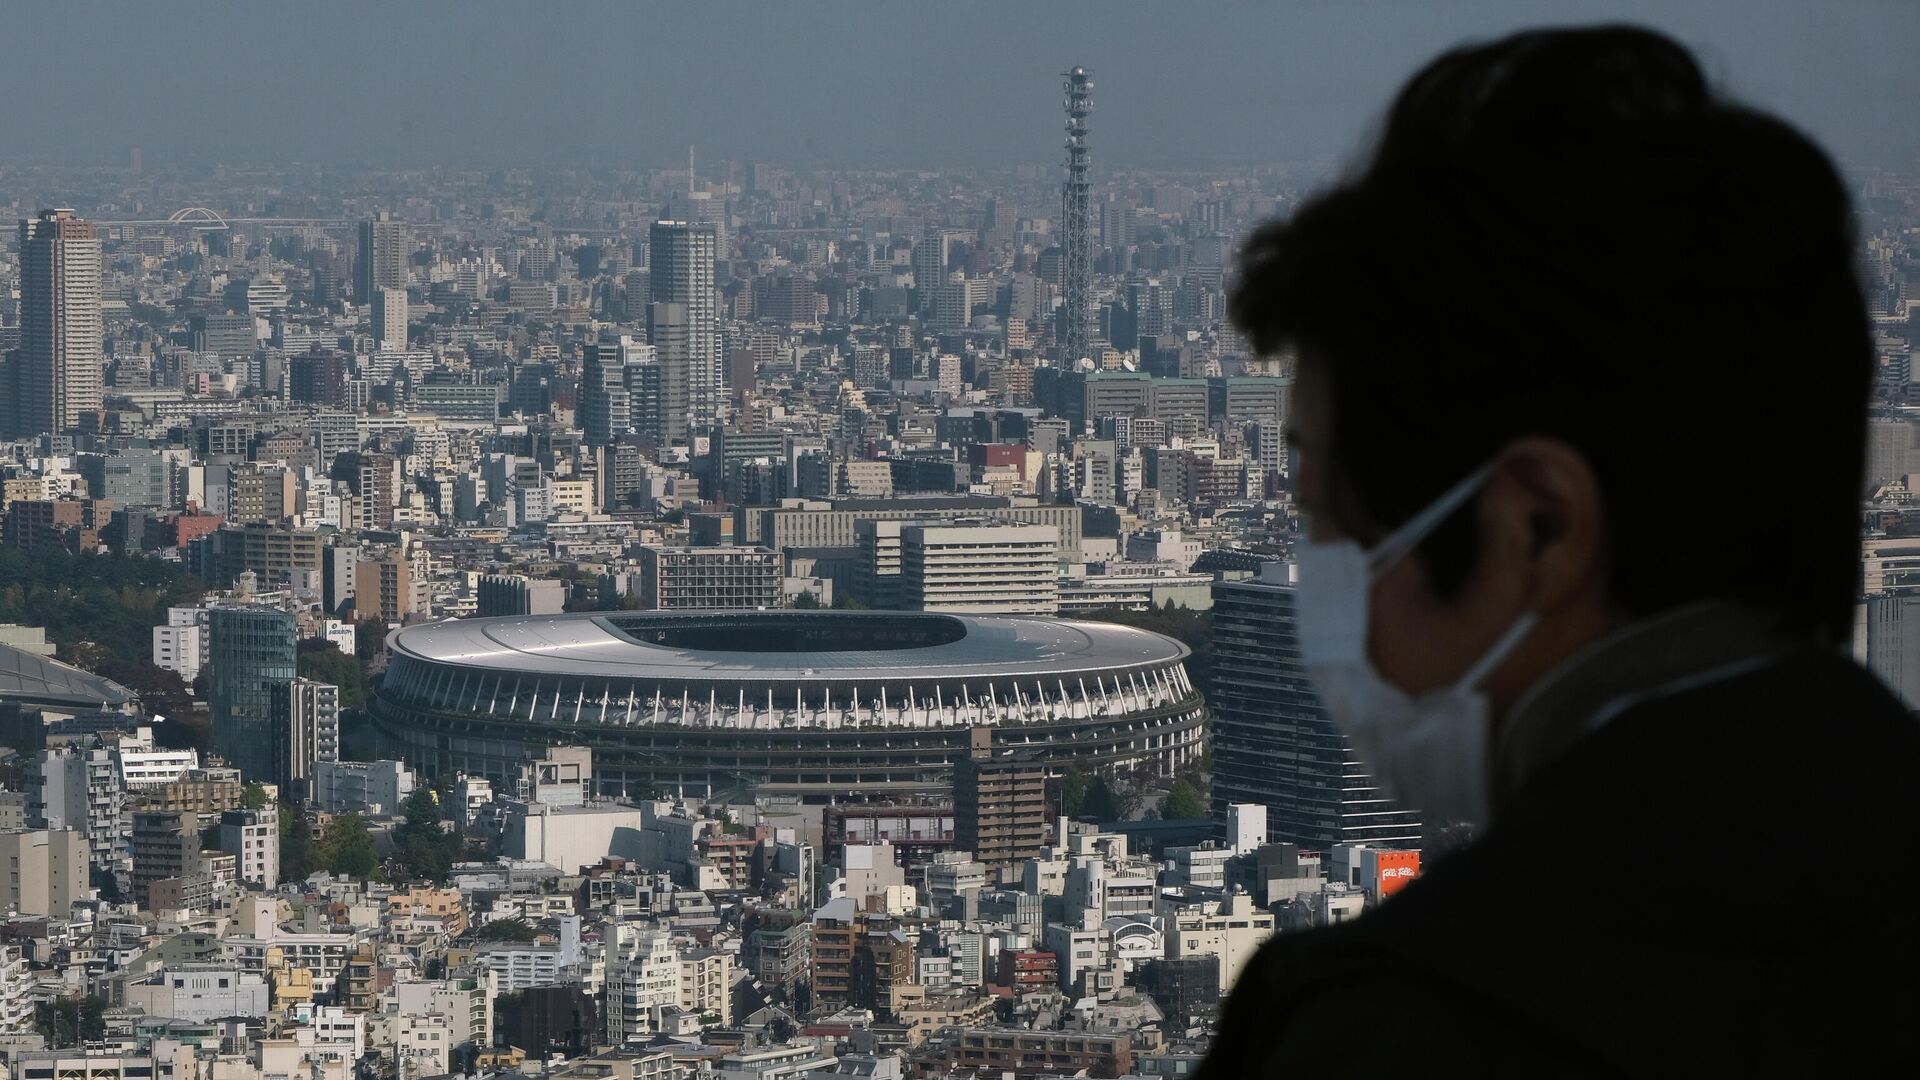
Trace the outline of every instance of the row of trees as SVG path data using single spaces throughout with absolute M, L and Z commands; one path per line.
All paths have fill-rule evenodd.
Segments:
M 318 840 L 313 837 L 312 822 L 302 807 L 290 804 L 281 807 L 280 820 L 282 878 L 297 880 L 319 871 L 361 879 L 384 878 L 388 863 L 381 858 L 368 821 L 358 813 L 342 813 L 333 817 Z M 463 855 L 464 839 L 460 831 L 445 828 L 435 791 L 424 787 L 409 796 L 402 808 L 403 817 L 392 833 L 393 848 L 392 867 L 398 879 L 445 882 L 453 864 Z
M 69 1047 L 105 1039 L 104 1011 L 111 1005 L 106 999 L 90 994 L 81 998 L 61 997 L 35 1004 L 34 1025 L 35 1031 L 47 1039 L 47 1045 L 53 1048 Z
M 194 602 L 205 593 L 205 586 L 176 564 L 148 557 L 38 550 L 0 549 L 0 621 L 45 627 L 62 658 L 93 670 L 104 659 L 139 657 L 149 654 L 151 627 L 164 623 L 166 608 Z
M 380 877 L 381 863 L 368 824 L 362 814 L 344 813 L 334 816 L 319 839 L 312 838 L 312 822 L 300 806 L 282 805 L 279 817 L 281 872 L 282 879 L 299 880 L 319 870 L 368 881 Z
M 1138 810 L 1143 798 L 1138 788 L 1113 780 L 1102 774 L 1089 774 L 1070 764 L 1059 782 L 1059 802 L 1063 815 L 1072 818 L 1091 818 L 1102 822 L 1127 819 Z
M 341 651 L 333 642 L 323 638 L 312 638 L 299 641 L 297 655 L 298 672 L 301 677 L 335 685 L 340 690 L 340 704 L 343 710 L 357 710 L 365 707 L 369 690 L 364 664 L 356 656 Z
M 1064 815 L 1071 818 L 1088 818 L 1101 822 L 1128 820 L 1136 816 L 1145 802 L 1147 792 L 1143 786 L 1100 774 L 1089 775 L 1075 766 L 1068 766 L 1059 783 L 1059 804 Z M 1183 820 L 1204 817 L 1209 813 L 1203 776 L 1182 774 L 1172 781 L 1158 806 L 1157 815 L 1163 820 Z

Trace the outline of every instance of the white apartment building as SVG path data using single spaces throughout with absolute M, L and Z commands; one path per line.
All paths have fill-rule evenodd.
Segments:
M 455 805 L 462 809 L 462 826 L 472 826 L 479 815 L 492 803 L 494 794 L 491 782 L 485 777 L 462 775 L 455 783 Z
M 833 1075 L 838 1059 L 809 1041 L 755 1049 L 739 1049 L 714 1061 L 714 1080 L 784 1080 Z
M 314 1009 L 311 1022 L 316 1046 L 340 1047 L 342 1052 L 351 1051 L 350 1062 L 358 1061 L 366 1052 L 365 1026 L 361 1016 L 340 1006 L 319 1006 Z
M 443 1076 L 450 1071 L 453 1047 L 458 1045 L 448 1017 L 435 1013 L 417 1013 L 398 1011 L 383 1014 L 370 1018 L 375 1048 L 391 1054 L 395 1062 L 398 1080 L 413 1080 L 418 1077 Z
M 114 870 L 130 856 L 130 818 L 121 811 L 124 791 L 117 751 L 105 748 L 81 749 L 70 746 L 43 750 L 39 763 L 40 787 L 32 809 L 48 829 L 74 828 L 87 838 L 91 866 L 103 870 Z
M 986 934 L 973 931 L 961 931 L 947 935 L 948 963 L 950 981 L 968 986 L 977 986 L 985 982 L 990 955 L 997 952 L 997 948 L 990 950 Z
M 237 875 L 242 882 L 269 891 L 278 885 L 279 851 L 278 810 L 270 806 L 257 810 L 229 810 L 222 814 L 220 828 L 221 849 L 235 856 Z
M 62 1080 L 121 1080 L 134 1077 L 168 1077 L 197 1075 L 198 1064 L 190 1046 L 176 1043 L 169 1048 L 177 1060 L 170 1061 L 154 1053 L 115 1052 L 110 1049 L 87 1049 L 33 1050 L 16 1052 L 9 1058 L 13 1076 L 38 1080 L 54 1076 Z M 155 1040 L 164 1046 L 166 1040 Z
M 377 289 L 371 297 L 372 329 L 377 349 L 383 352 L 406 350 L 408 343 L 409 300 L 406 289 L 386 287 Z
M 285 757 L 276 761 L 281 783 L 294 790 L 289 794 L 302 795 L 313 783 L 315 766 L 320 762 L 337 762 L 339 757 L 339 688 L 335 685 L 304 678 L 289 680 L 280 692 L 283 696 L 273 703 L 273 722 L 285 746 Z
M 901 606 L 908 610 L 985 614 L 1058 614 L 1058 567 L 1059 529 L 1046 525 L 909 523 L 900 528 Z
M 1112 938 L 1105 928 L 1098 925 L 1076 926 L 1058 923 L 1048 923 L 1044 930 L 1042 947 L 1056 955 L 1062 989 L 1071 993 L 1085 974 L 1103 970 L 1109 966 L 1112 956 Z
M 392 1009 L 404 1014 L 431 1014 L 446 1018 L 451 1045 L 457 1046 L 472 1042 L 481 1047 L 491 1047 L 493 1042 L 493 1003 L 497 993 L 498 980 L 490 969 L 477 977 L 439 980 L 412 980 L 395 983 L 389 992 Z
M 0 946 L 0 1036 L 22 1034 L 33 1031 L 34 1003 L 31 993 L 32 981 L 28 963 L 17 945 Z
M 732 954 L 704 947 L 682 956 L 679 961 L 679 1007 L 683 1012 L 700 1016 L 717 1015 L 720 1028 L 732 1025 L 731 988 L 734 975 Z
M 1219 988 L 1224 991 L 1230 988 L 1244 966 L 1275 930 L 1274 915 L 1256 908 L 1251 896 L 1237 892 L 1215 911 L 1175 912 L 1166 931 L 1167 958 L 1174 959 L 1196 956 L 1214 956 L 1219 962 Z
M 986 887 L 988 882 L 988 868 L 964 852 L 937 852 L 926 869 L 926 887 L 929 905 L 937 912 L 942 911 L 956 898 L 968 892 L 976 893 Z
M 124 1004 L 139 1007 L 151 1016 L 167 1017 L 202 1023 L 226 1017 L 265 1015 L 269 1005 L 269 990 L 263 974 L 241 970 L 237 965 L 187 964 L 160 969 L 124 987 Z
M 562 962 L 560 946 L 510 943 L 494 943 L 482 947 L 475 954 L 476 961 L 488 968 L 498 982 L 498 992 L 506 993 L 541 987 L 562 985 Z
M 1166 849 L 1174 882 L 1204 888 L 1225 889 L 1228 862 L 1237 853 L 1231 848 L 1207 846 L 1183 846 Z
M 916 958 L 916 968 L 915 981 L 931 990 L 945 988 L 953 982 L 952 971 L 952 957 L 944 955 L 924 955 Z
M 266 936 L 250 935 L 231 936 L 222 940 L 223 953 L 245 971 L 264 973 L 266 953 L 269 948 L 279 949 L 290 967 L 312 970 L 316 995 L 330 994 L 353 949 L 360 943 L 360 936 L 353 934 L 311 933 L 288 932 L 273 928 Z
M 116 752 L 121 784 L 125 791 L 136 792 L 159 788 L 180 779 L 187 771 L 199 768 L 198 754 L 195 750 L 129 749 L 124 747 Z M 142 728 L 141 733 L 150 735 L 144 746 L 151 747 L 150 730 Z
M 629 957 L 607 966 L 605 1002 L 608 1040 L 616 1046 L 630 1041 L 642 1041 L 658 1030 L 661 1009 L 681 1004 L 681 960 L 669 937 L 663 934 L 648 934 L 636 939 Z
M 327 812 L 368 812 L 397 813 L 401 805 L 414 789 L 415 779 L 411 771 L 398 761 L 350 762 L 319 760 L 313 764 L 313 802 Z
M 290 291 L 284 282 L 275 277 L 263 276 L 249 280 L 246 291 L 248 314 L 262 315 L 287 309 L 290 299 Z
M 1100 919 L 1116 916 L 1146 916 L 1154 912 L 1157 895 L 1157 870 L 1151 863 L 1096 855 L 1074 857 L 1066 875 L 1065 897 L 1068 913 L 1085 911 L 1094 913 Z
M 201 673 L 208 659 L 208 613 L 204 607 L 171 607 L 168 612 L 168 623 L 152 628 L 152 653 L 155 666 L 176 672 L 184 681 L 191 682 Z

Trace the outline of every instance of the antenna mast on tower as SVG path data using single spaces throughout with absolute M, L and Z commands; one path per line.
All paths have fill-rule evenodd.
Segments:
M 1087 68 L 1076 66 L 1064 74 L 1064 104 L 1067 116 L 1065 145 L 1067 175 L 1063 185 L 1063 235 L 1065 327 L 1065 365 L 1069 366 L 1090 355 L 1094 328 L 1092 305 L 1092 259 L 1089 198 L 1087 120 L 1091 107 L 1092 82 Z

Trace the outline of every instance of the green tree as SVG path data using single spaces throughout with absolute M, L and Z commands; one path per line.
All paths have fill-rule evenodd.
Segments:
M 411 794 L 403 805 L 403 822 L 395 831 L 396 848 L 405 872 L 410 879 L 424 879 L 437 883 L 444 882 L 454 862 L 460 857 L 464 844 L 461 834 L 445 827 L 440 804 L 433 789 L 422 787 Z
M 310 822 L 303 807 L 292 804 L 283 804 L 278 815 L 278 828 L 280 839 L 280 862 L 281 878 L 296 882 L 309 876 L 315 868 L 315 851 L 310 832 Z
M 1197 789 L 1185 779 L 1175 779 L 1160 807 L 1160 818 L 1167 820 L 1184 820 L 1206 817 L 1206 807 Z
M 506 941 L 526 943 L 534 941 L 536 929 L 522 918 L 508 918 L 491 921 L 479 928 L 476 935 L 479 939 L 489 941 Z
M 818 596 L 812 590 L 802 592 L 795 597 L 791 606 L 795 609 L 806 610 L 816 610 L 822 607 Z
M 48 1041 L 49 1045 L 55 1048 L 75 1046 L 85 1042 L 102 1040 L 105 1036 L 104 1013 L 109 1004 L 105 999 L 91 995 L 81 998 L 62 997 L 35 1007 L 35 1027 Z
M 251 810 L 256 810 L 265 808 L 268 802 L 267 795 L 264 787 L 257 782 L 247 784 L 243 791 L 243 808 Z
M 328 827 L 319 852 L 321 867 L 334 874 L 343 874 L 350 878 L 364 880 L 376 877 L 380 863 L 366 819 L 357 813 L 344 813 L 335 817 Z
M 1085 813 L 1089 788 L 1089 778 L 1077 765 L 1068 765 L 1059 781 L 1060 814 L 1070 818 L 1077 818 Z
M 366 619 L 358 622 L 355 627 L 356 655 L 363 664 L 370 663 L 380 655 L 388 631 L 384 621 L 376 619 Z
M 113 654 L 105 647 L 95 642 L 84 640 L 68 645 L 63 651 L 63 656 L 68 663 L 86 670 L 98 673 L 100 668 L 114 660 Z
M 378 741 L 368 714 L 365 709 L 355 710 L 343 710 L 340 720 L 341 760 L 360 762 L 379 760 L 380 756 Z
M 174 563 L 143 556 L 80 554 L 36 549 L 30 552 L 9 548 L 0 550 L 0 621 L 45 627 L 63 659 L 101 665 L 115 658 L 145 657 L 150 652 L 151 628 L 164 622 L 167 607 L 195 603 L 206 588 Z
M 89 873 L 89 886 L 98 892 L 100 899 L 111 904 L 125 903 L 127 899 L 123 894 L 116 874 L 96 868 Z
M 333 642 L 323 638 L 310 638 L 300 642 L 298 648 L 298 671 L 301 677 L 337 686 L 340 691 L 340 704 L 343 709 L 359 709 L 364 707 L 367 699 L 367 684 L 362 660 L 341 651 Z
M 1119 820 L 1122 816 L 1120 799 L 1111 782 L 1104 776 L 1095 776 L 1088 785 L 1086 792 L 1081 816 L 1089 817 L 1101 822 Z
M 168 749 L 202 749 L 194 723 L 193 696 L 188 684 L 174 671 L 157 667 L 142 656 L 106 656 L 92 670 L 134 692 L 149 715 L 166 718 L 167 724 L 157 726 L 156 736 L 171 735 Z M 168 733 L 167 728 L 177 726 L 178 730 Z

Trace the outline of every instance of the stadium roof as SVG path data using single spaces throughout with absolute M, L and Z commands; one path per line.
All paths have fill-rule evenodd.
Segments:
M 112 681 L 65 663 L 10 646 L 0 645 L 0 702 L 17 703 L 24 706 L 53 706 L 89 709 L 122 708 L 136 698 L 133 692 Z
M 533 674 L 701 681 L 951 680 L 1054 676 L 1161 667 L 1184 660 L 1190 651 L 1173 638 L 1128 626 L 1033 617 L 953 615 L 911 612 L 802 612 L 782 611 L 639 612 L 605 616 L 591 613 L 452 620 L 402 627 L 387 640 L 394 653 L 433 663 Z

